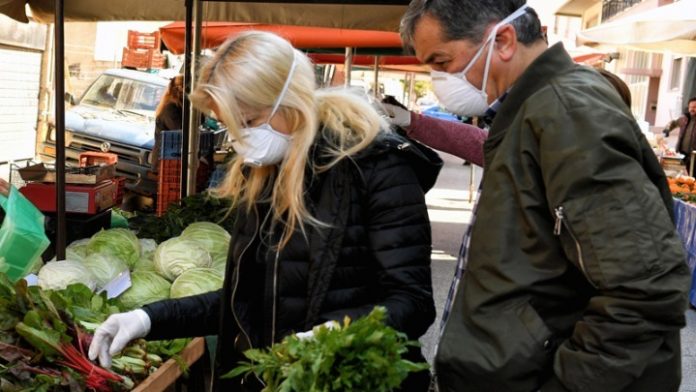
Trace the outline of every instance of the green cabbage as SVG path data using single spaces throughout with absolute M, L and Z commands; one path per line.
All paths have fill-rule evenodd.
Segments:
M 69 284 L 81 283 L 93 290 L 97 287 L 96 279 L 86 266 L 84 266 L 81 262 L 73 260 L 66 260 L 64 261 L 54 261 L 46 263 L 41 269 L 38 274 L 38 283 L 41 288 L 45 290 L 60 290 L 65 289 Z
M 196 242 L 179 237 L 175 237 L 161 243 L 158 247 L 155 253 L 154 260 L 155 267 L 157 272 L 169 280 L 173 281 L 186 270 L 199 267 L 210 267 L 212 261 L 208 252 L 198 246 Z
M 216 270 L 208 268 L 193 268 L 182 273 L 172 284 L 170 291 L 170 298 L 179 298 L 214 291 L 221 288 L 223 284 L 223 279 Z
M 133 309 L 141 307 L 149 303 L 168 298 L 171 285 L 168 281 L 154 272 L 144 271 L 136 271 L 131 273 L 131 287 L 122 294 L 119 298 L 122 305 L 128 309 Z
M 93 254 L 97 253 L 110 254 L 122 260 L 131 268 L 137 263 L 140 258 L 140 242 L 133 232 L 127 229 L 119 228 L 114 229 L 103 230 L 95 234 L 90 240 L 88 244 L 88 254 Z
M 84 239 L 80 239 L 72 242 L 66 247 L 66 259 L 73 259 L 67 256 L 69 254 L 73 254 L 71 255 L 77 256 L 81 259 L 87 255 L 88 251 L 87 246 L 90 240 L 89 238 Z
M 92 273 L 96 279 L 97 283 L 97 287 L 101 288 L 118 276 L 118 274 L 128 269 L 128 265 L 126 263 L 115 256 L 108 254 L 96 253 L 98 254 L 92 254 L 86 257 L 82 262 Z
M 215 223 L 207 222 L 194 222 L 182 231 L 181 237 L 196 242 L 200 247 L 209 252 L 213 259 L 222 258 L 226 259 L 230 242 L 230 234 L 223 228 Z
M 154 253 L 157 247 L 157 242 L 153 239 L 140 239 L 141 253 L 141 258 L 146 258 L 151 259 L 154 257 Z
M 225 277 L 227 257 L 223 258 L 218 258 L 213 260 L 212 263 L 211 268 L 215 270 L 221 277 Z
M 157 272 L 156 268 L 155 268 L 153 259 L 142 256 L 138 263 L 133 267 L 133 271 L 144 271 Z

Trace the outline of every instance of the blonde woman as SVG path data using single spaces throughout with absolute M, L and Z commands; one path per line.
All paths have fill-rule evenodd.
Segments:
M 219 196 L 231 199 L 236 212 L 224 288 L 208 294 L 154 303 L 135 311 L 110 317 L 97 332 L 89 356 L 108 366 L 111 357 L 133 338 L 164 339 L 186 336 L 219 335 L 215 367 L 217 376 L 232 369 L 244 349 L 267 346 L 290 334 L 305 331 L 324 322 L 364 316 L 378 304 L 387 307 L 390 324 L 413 339 L 420 337 L 434 320 L 430 264 L 431 232 L 423 193 L 433 185 L 442 161 L 435 155 L 387 132 L 384 122 L 364 98 L 340 90 L 316 91 L 313 67 L 308 58 L 283 39 L 270 33 L 248 32 L 225 42 L 202 70 L 198 86 L 191 96 L 192 102 L 204 111 L 210 110 L 228 127 L 239 156 L 230 164 L 228 177 L 218 190 Z M 406 380 L 404 390 L 426 391 L 429 377 L 426 371 Z M 217 390 L 238 390 L 240 380 L 215 380 Z M 257 380 L 247 381 L 243 390 L 258 390 Z

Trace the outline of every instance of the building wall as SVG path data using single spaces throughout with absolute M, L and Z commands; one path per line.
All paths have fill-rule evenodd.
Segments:
M 655 123 L 656 127 L 663 127 L 670 121 L 679 117 L 683 111 L 685 104 L 682 100 L 682 90 L 687 71 L 688 57 L 668 55 L 665 55 L 662 62 L 663 76 L 660 83 L 658 101 L 656 122 Z

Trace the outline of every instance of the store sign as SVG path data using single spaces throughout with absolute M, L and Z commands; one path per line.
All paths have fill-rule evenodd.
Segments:
M 0 45 L 6 45 L 43 51 L 45 47 L 47 29 L 47 25 L 32 23 L 20 23 L 0 14 Z

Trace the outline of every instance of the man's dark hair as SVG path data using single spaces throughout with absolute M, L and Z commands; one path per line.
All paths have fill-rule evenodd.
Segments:
M 402 40 L 408 49 L 412 49 L 415 27 L 423 16 L 428 15 L 439 21 L 446 41 L 466 39 L 478 43 L 482 41 L 486 29 L 491 23 L 499 22 L 525 4 L 527 0 L 412 0 L 406 12 L 402 18 L 400 29 Z M 539 18 L 536 12 L 531 8 L 527 8 L 526 13 L 511 22 L 515 29 L 518 41 L 526 46 L 544 38 Z
M 688 100 L 687 105 L 691 103 L 691 102 L 695 102 L 696 100 L 696 96 L 695 96 L 693 97 L 692 97 Z

